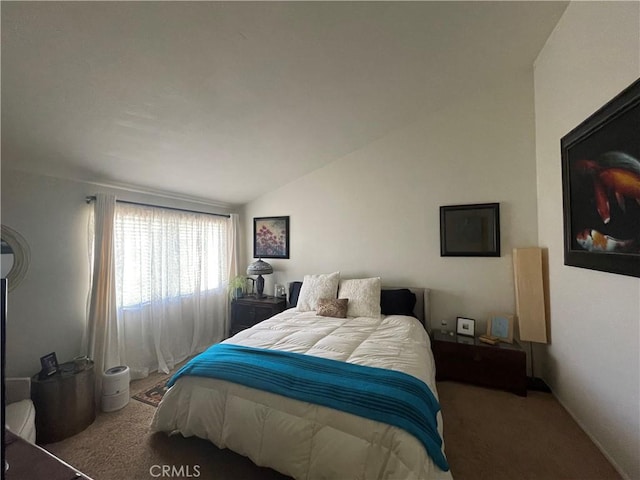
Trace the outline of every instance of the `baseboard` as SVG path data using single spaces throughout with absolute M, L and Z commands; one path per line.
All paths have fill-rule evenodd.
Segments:
M 551 392 L 555 398 L 569 414 L 572 418 L 595 445 L 598 449 L 605 457 L 613 467 L 620 475 L 624 480 L 632 480 L 630 476 L 620 468 L 620 467 L 617 463 L 611 456 L 603 447 L 601 443 L 593 436 L 585 426 L 582 421 L 577 418 L 572 411 L 552 390 Z

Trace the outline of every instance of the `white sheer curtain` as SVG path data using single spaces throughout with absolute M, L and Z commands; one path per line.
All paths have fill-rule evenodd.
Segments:
M 130 366 L 132 378 L 140 378 L 155 370 L 167 372 L 186 357 L 203 350 L 212 344 L 221 341 L 226 335 L 228 312 L 228 296 L 226 287 L 232 266 L 230 254 L 236 248 L 228 243 L 235 240 L 234 223 L 231 218 L 122 203 L 117 203 L 115 211 L 115 265 L 118 345 L 122 363 Z
M 90 246 L 93 256 L 91 289 L 88 308 L 88 320 L 85 341 L 87 354 L 95 361 L 96 381 L 96 401 L 101 397 L 102 372 L 111 367 L 120 364 L 121 360 L 117 346 L 117 340 L 119 336 L 116 314 L 114 251 L 114 213 L 116 204 L 114 195 L 98 194 L 94 206 L 92 236 Z
M 229 267 L 227 278 L 227 286 L 238 275 L 239 257 L 239 252 L 238 248 L 239 244 L 239 218 L 238 214 L 230 214 L 230 226 L 227 233 L 228 240 L 227 241 L 227 246 L 228 250 L 227 252 Z M 230 302 L 229 304 L 227 320 L 225 326 L 225 332 L 229 331 L 230 315 Z

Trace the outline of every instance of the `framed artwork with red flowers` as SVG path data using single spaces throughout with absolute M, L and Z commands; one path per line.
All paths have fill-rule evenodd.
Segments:
M 566 265 L 632 276 L 640 278 L 640 81 L 638 79 L 561 139 L 564 228 L 564 261 Z
M 253 258 L 277 258 L 286 259 L 290 258 L 289 223 L 289 216 L 279 216 L 277 217 L 258 217 L 254 218 L 253 229 Z

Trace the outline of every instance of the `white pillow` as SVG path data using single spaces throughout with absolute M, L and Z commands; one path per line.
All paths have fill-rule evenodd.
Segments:
M 371 317 L 378 318 L 381 314 L 380 300 L 381 296 L 381 280 L 379 276 L 374 278 L 358 279 L 350 279 L 340 281 L 338 298 L 345 298 L 349 299 L 348 306 L 347 316 L 352 317 Z
M 317 310 L 317 303 L 320 298 L 329 298 L 333 299 L 337 298 L 337 292 L 340 279 L 339 271 L 330 274 L 306 275 L 304 277 L 297 304 L 297 311 L 313 311 Z

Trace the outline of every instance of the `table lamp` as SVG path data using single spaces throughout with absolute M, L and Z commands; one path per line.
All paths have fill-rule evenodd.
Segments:
M 247 271 L 247 275 L 256 275 L 258 276 L 255 282 L 257 294 L 257 298 L 264 298 L 263 290 L 264 292 L 264 278 L 261 276 L 264 275 L 273 274 L 273 269 L 271 265 L 261 259 L 260 259 L 248 265 Z

